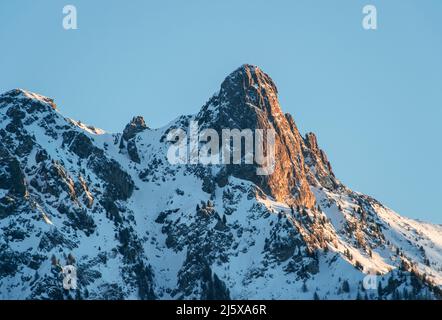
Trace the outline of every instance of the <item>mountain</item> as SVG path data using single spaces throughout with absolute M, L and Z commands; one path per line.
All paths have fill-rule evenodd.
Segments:
M 353 299 L 440 299 L 442 280 L 442 227 L 402 217 L 369 196 L 350 190 L 335 177 L 331 165 L 313 133 L 301 135 L 291 115 L 283 113 L 278 102 L 278 91 L 272 79 L 256 66 L 243 65 L 224 80 L 219 91 L 194 115 L 183 115 L 160 129 L 149 128 L 142 117 L 134 117 L 122 133 L 112 134 L 62 116 L 52 99 L 19 88 L 0 95 L 0 299 Z M 270 129 L 275 131 L 274 147 L 275 155 L 274 171 L 269 175 L 257 175 L 258 164 L 171 164 L 166 156 L 172 143 L 167 136 L 176 128 L 188 132 L 191 123 L 197 123 L 201 129 Z M 60 266 L 69 265 L 77 267 L 78 285 L 76 290 L 64 290 Z

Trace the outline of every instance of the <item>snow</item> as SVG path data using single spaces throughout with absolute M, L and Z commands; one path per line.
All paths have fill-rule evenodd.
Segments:
M 105 156 L 118 162 L 133 179 L 136 188 L 129 200 L 116 203 L 126 220 L 123 226 L 133 228 L 135 234 L 141 241 L 141 249 L 145 255 L 144 263 L 152 267 L 156 292 L 160 299 L 176 299 L 180 276 L 191 248 L 186 234 L 179 236 L 183 248 L 166 245 L 169 234 L 164 229 L 197 226 L 198 230 L 187 230 L 204 239 L 209 232 L 232 236 L 221 247 L 228 260 L 214 259 L 210 269 L 228 286 L 232 299 L 312 299 L 315 291 L 322 299 L 356 299 L 359 284 L 368 273 L 381 274 L 378 281 L 387 281 L 389 275 L 396 275 L 402 259 L 396 253 L 397 248 L 437 285 L 442 286 L 442 227 L 405 218 L 365 196 L 346 189 L 332 191 L 318 187 L 311 187 L 321 209 L 319 216 L 328 218 L 321 231 L 332 240 L 327 243 L 328 252 L 317 248 L 319 272 L 302 279 L 294 272 L 286 271 L 292 258 L 282 261 L 277 260 L 265 248 L 267 242 L 276 231 L 278 239 L 290 239 L 293 235 L 281 226 L 289 222 L 300 239 L 309 238 L 315 231 L 303 223 L 299 212 L 292 213 L 290 207 L 267 196 L 255 198 L 248 195 L 256 187 L 250 182 L 231 177 L 227 186 L 217 187 L 213 196 L 202 190 L 202 181 L 185 166 L 171 166 L 165 158 L 168 144 L 160 141 L 170 127 L 180 127 L 181 116 L 164 127 L 139 133 L 136 141 L 141 164 L 132 162 L 127 153 L 119 149 L 119 136 L 86 125 L 78 121 L 65 118 L 54 110 L 55 114 L 55 124 L 49 125 L 85 133 L 97 148 L 102 149 Z M 7 245 L 9 249 L 29 255 L 42 254 L 49 256 L 72 253 L 81 264 L 87 265 L 89 271 L 97 271 L 102 275 L 87 286 L 92 295 L 99 294 L 101 286 L 114 282 L 125 289 L 125 298 L 137 299 L 137 292 L 129 287 L 123 269 L 126 263 L 118 250 L 120 243 L 117 238 L 119 227 L 102 212 L 94 210 L 103 192 L 103 182 L 88 166 L 88 159 L 81 159 L 63 147 L 62 133 L 53 139 L 38 120 L 27 125 L 25 129 L 35 135 L 38 148 L 46 150 L 51 159 L 65 169 L 72 181 L 80 181 L 78 175 L 87 180 L 89 191 L 85 192 L 86 197 L 94 198 L 94 207 L 87 211 L 96 225 L 96 231 L 88 235 L 69 226 L 69 218 L 57 210 L 57 205 L 64 201 L 75 208 L 86 210 L 80 199 L 71 199 L 65 190 L 59 198 L 39 193 L 29 182 L 34 176 L 38 165 L 35 160 L 36 148 L 21 163 L 27 168 L 26 179 L 31 195 L 39 195 L 34 199 L 36 211 L 0 219 L 0 231 L 7 230 L 12 224 L 28 233 L 21 241 L 0 236 L 0 245 Z M 26 299 L 31 293 L 30 281 L 24 281 L 20 278 L 48 275 L 51 271 L 50 261 L 45 260 L 37 271 L 22 265 L 15 275 L 0 277 L 0 299 Z M 215 231 L 216 219 L 211 219 L 204 225 L 196 214 L 196 204 L 212 200 L 217 215 L 226 217 L 228 232 Z M 40 249 L 41 235 L 56 231 L 75 243 L 75 248 L 54 247 L 46 252 Z M 366 244 L 372 251 L 371 255 L 357 243 L 356 232 L 348 232 L 348 223 L 357 224 Z M 49 98 L 24 91 L 24 96 L 46 104 Z M 363 205 L 368 220 L 364 226 L 357 211 Z M 169 211 L 166 223 L 156 223 L 159 213 Z M 350 292 L 342 292 L 343 279 L 350 283 Z M 150 165 L 153 172 L 144 179 L 140 176 Z M 370 226 L 379 225 L 385 241 Z M 228 190 L 232 195 L 231 204 L 223 197 Z M 303 254 L 304 247 L 297 247 L 294 256 Z M 8 191 L 0 188 L 0 199 L 7 196 Z M 199 290 L 185 297 L 198 299 Z M 220 166 L 211 166 L 212 175 L 220 170 Z M 99 255 L 105 255 L 107 262 L 97 262 Z M 425 264 L 422 248 L 430 262 L 430 267 Z M 309 219 L 315 219 L 315 212 L 308 210 Z M 304 255 L 300 264 L 310 262 Z M 356 261 L 361 265 L 362 270 L 356 269 Z M 217 112 L 212 104 L 207 109 Z M 0 122 L 0 129 L 7 124 Z M 345 255 L 350 252 L 352 260 Z M 308 291 L 303 290 L 304 281 Z M 163 160 L 153 165 L 155 160 Z

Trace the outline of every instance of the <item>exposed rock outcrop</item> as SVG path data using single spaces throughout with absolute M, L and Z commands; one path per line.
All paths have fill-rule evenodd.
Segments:
M 316 142 L 311 145 L 313 149 L 308 153 L 310 145 L 306 145 L 291 116 L 282 113 L 278 100 L 278 92 L 272 79 L 258 67 L 250 65 L 243 65 L 227 77 L 222 84 L 219 93 L 212 97 L 199 113 L 196 118 L 202 128 L 213 128 L 221 134 L 222 129 L 257 129 L 272 130 L 276 131 L 275 148 L 275 156 L 276 162 L 274 172 L 270 175 L 256 175 L 256 164 L 252 165 L 231 166 L 227 165 L 227 172 L 236 177 L 249 180 L 255 183 L 275 199 L 308 207 L 313 207 L 315 203 L 315 198 L 309 187 L 308 177 L 311 173 L 310 167 L 305 164 L 304 154 L 312 154 L 316 162 L 312 162 L 313 167 L 317 164 L 324 179 L 333 175 L 326 162 L 326 171 L 323 162 L 327 161 L 324 153 L 319 151 Z

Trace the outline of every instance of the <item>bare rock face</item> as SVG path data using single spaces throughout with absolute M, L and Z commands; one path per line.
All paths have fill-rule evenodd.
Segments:
M 145 122 L 144 118 L 141 116 L 137 116 L 133 118 L 129 124 L 127 124 L 123 132 L 123 138 L 127 141 L 133 138 L 136 134 L 145 130 L 149 128 L 148 127 Z
M 219 132 L 223 129 L 272 129 L 276 132 L 275 145 L 275 154 L 276 164 L 274 172 L 267 176 L 256 176 L 256 164 L 252 165 L 227 166 L 228 173 L 236 177 L 249 180 L 255 183 L 266 193 L 278 200 L 308 207 L 314 206 L 315 198 L 309 187 L 307 176 L 314 176 L 310 171 L 310 166 L 306 165 L 304 155 L 308 155 L 312 166 L 318 165 L 322 178 L 333 176 L 325 155 L 318 147 L 316 140 L 308 139 L 304 141 L 290 115 L 284 115 L 280 107 L 277 96 L 278 92 L 276 86 L 270 77 L 256 66 L 248 65 L 243 65 L 228 76 L 222 84 L 219 93 L 210 99 L 197 116 L 200 126 L 213 128 Z
M 318 181 L 321 186 L 324 186 L 329 189 L 335 189 L 340 185 L 339 181 L 335 177 L 331 165 L 324 151 L 319 148 L 316 135 L 310 132 L 311 133 L 307 133 L 304 140 L 303 151 L 306 164 L 310 169 L 313 179 L 310 178 L 309 181 L 312 185 L 318 185 Z
M 63 116 L 54 109 L 53 100 L 25 90 L 13 90 L 0 96 L 0 299 L 188 299 L 327 299 L 356 299 L 364 293 L 366 299 L 441 299 L 442 265 L 441 227 L 401 217 L 374 199 L 346 188 L 335 177 L 325 154 L 320 148 L 315 135 L 311 133 L 302 138 L 291 115 L 282 113 L 278 103 L 276 86 L 270 78 L 256 66 L 244 65 L 227 77 L 221 87 L 197 115 L 182 116 L 163 128 L 149 130 L 141 117 L 134 118 L 122 134 L 100 133 Z M 271 129 L 275 131 L 276 167 L 272 175 L 257 175 L 258 164 L 202 166 L 198 164 L 172 165 L 165 159 L 168 148 L 167 132 L 176 128 L 187 128 L 195 118 L 202 129 Z M 64 290 L 60 266 L 68 264 L 77 267 L 78 285 L 76 290 Z M 368 270 L 379 275 L 378 290 L 359 290 Z

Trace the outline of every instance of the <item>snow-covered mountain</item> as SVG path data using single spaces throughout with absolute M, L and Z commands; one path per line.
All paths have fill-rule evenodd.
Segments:
M 314 133 L 301 136 L 292 117 L 282 112 L 278 102 L 276 86 L 268 75 L 255 66 L 243 65 L 224 80 L 219 91 L 203 106 L 198 114 L 179 117 L 159 130 L 147 127 L 142 117 L 135 117 L 122 133 L 112 134 L 61 116 L 52 99 L 20 89 L 10 91 L 0 96 L 0 299 L 358 299 L 440 299 L 442 280 L 442 227 L 402 217 L 372 198 L 347 188 L 335 176 L 325 154 L 319 147 Z M 190 121 L 197 121 L 201 128 L 272 129 L 276 131 L 275 146 L 276 157 L 275 170 L 270 176 L 258 176 L 255 171 L 257 164 L 226 165 L 169 164 L 166 153 L 171 143 L 165 138 L 172 129 L 188 130 Z M 68 291 L 63 289 L 60 265 L 74 264 L 78 271 L 78 289 Z

